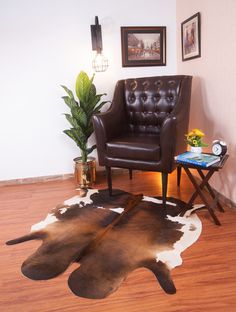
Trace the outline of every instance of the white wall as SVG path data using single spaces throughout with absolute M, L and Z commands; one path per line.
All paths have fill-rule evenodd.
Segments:
M 62 132 L 68 125 L 62 113 L 66 111 L 66 107 L 60 97 L 65 94 L 59 85 L 64 84 L 73 90 L 76 77 L 80 70 L 84 70 L 92 74 L 91 62 L 92 58 L 90 28 L 90 24 L 94 24 L 95 14 L 102 25 L 104 54 L 109 58 L 110 67 L 107 72 L 96 74 L 95 81 L 98 91 L 107 93 L 107 99 L 111 100 L 115 84 L 118 79 L 122 78 L 170 74 L 176 74 L 176 9 L 175 0 L 122 0 L 118 1 L 102 0 L 98 1 L 94 0 L 84 1 L 74 0 L 0 0 L 0 36 L 1 40 L 0 61 L 0 144 L 1 151 L 0 172 L 0 180 L 6 180 L 69 173 L 73 172 L 72 159 L 80 154 L 73 141 L 66 137 Z M 122 68 L 121 61 L 120 26 L 167 26 L 167 66 L 159 67 L 148 67 Z
M 190 119 L 190 128 L 200 127 L 206 134 L 206 141 L 211 144 L 212 140 L 218 138 L 222 138 L 228 143 L 230 157 L 224 168 L 219 174 L 219 176 L 215 175 L 211 181 L 216 189 L 236 203 L 236 133 L 235 129 L 236 121 L 236 61 L 235 57 L 236 45 L 235 35 L 236 33 L 236 0 L 217 1 L 211 0 L 177 0 L 177 72 L 183 74 L 194 75 Z M 201 13 L 201 31 L 202 57 L 183 62 L 181 60 L 181 46 L 180 23 L 197 12 Z

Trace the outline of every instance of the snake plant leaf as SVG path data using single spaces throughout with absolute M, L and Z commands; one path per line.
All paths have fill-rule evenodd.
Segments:
M 78 106 L 78 102 L 73 98 L 68 97 L 70 96 L 63 96 L 62 98 L 66 104 L 71 110 L 72 107 L 76 107 Z
M 92 116 L 93 115 L 97 113 L 101 111 L 99 110 L 109 101 L 104 101 L 98 105 L 98 103 L 100 100 L 101 99 L 98 99 L 94 100 L 92 104 L 89 107 L 87 113 L 90 119 Z
M 86 136 L 85 138 L 84 132 L 74 128 L 72 128 L 70 129 L 74 137 L 76 138 L 77 142 L 79 142 L 82 149 L 84 149 L 86 147 L 87 141 Z
M 78 76 L 76 80 L 76 84 L 75 88 L 76 90 L 76 94 L 80 101 L 85 102 L 88 97 L 89 92 L 91 87 L 91 81 L 88 76 L 84 71 L 81 71 Z
M 96 95 L 99 99 L 100 100 L 102 96 L 107 95 L 106 93 L 104 93 Z
M 62 131 L 73 140 L 74 140 L 77 145 L 79 146 L 79 142 L 80 143 L 77 138 L 74 134 L 72 130 L 70 129 L 65 129 L 67 130 Z
M 65 114 L 67 113 L 64 114 L 67 120 L 71 125 L 71 126 L 75 127 L 76 125 L 76 123 L 73 117 L 69 114 Z
M 94 81 L 95 74 L 93 74 L 90 80 L 91 84 L 93 84 L 93 79 Z
M 80 125 L 74 117 L 69 114 L 64 114 L 67 120 L 71 125 L 73 127 L 77 129 L 79 130 L 77 131 L 83 131 Z
M 109 102 L 110 101 L 104 101 L 102 102 L 94 109 L 93 114 L 99 113 L 101 109 L 105 104 Z
M 74 99 L 74 96 L 72 91 L 65 86 L 63 85 L 60 86 L 64 89 L 71 99 Z
M 98 104 L 101 99 L 101 97 L 106 95 L 108 94 L 104 93 L 102 94 L 96 95 L 94 98 L 94 99 L 93 103 L 94 107 Z
M 92 121 L 88 126 L 84 132 L 84 134 L 87 139 L 92 135 L 93 131 L 94 131 Z
M 89 113 L 91 113 L 95 108 L 100 101 L 102 96 L 107 94 L 104 94 L 106 93 L 100 95 L 96 95 L 91 103 L 90 102 L 89 109 Z M 107 102 L 106 101 L 102 103 L 104 104 L 103 105 Z
M 87 125 L 87 116 L 85 112 L 84 112 L 82 108 L 77 109 L 77 108 L 72 107 L 71 111 L 72 115 L 76 120 L 79 125 L 83 128 L 86 129 Z
M 87 112 L 88 108 L 88 103 L 89 102 L 85 101 L 86 102 L 80 101 L 80 107 L 84 110 L 82 111 Z
M 92 153 L 93 150 L 97 148 L 96 147 L 98 146 L 94 145 L 89 148 L 87 148 L 87 151 L 86 149 L 88 156 L 91 152 Z
M 93 100 L 95 96 L 96 98 L 96 88 L 94 84 L 91 84 L 91 86 L 89 90 L 88 97 L 88 101 L 90 104 Z
M 71 108 L 71 98 L 68 96 L 63 96 L 62 98 L 68 107 Z
M 74 140 L 76 144 L 82 151 L 86 151 L 87 146 L 85 138 L 81 135 L 79 135 L 78 131 L 73 128 L 69 129 L 62 131 L 70 137 L 70 138 Z

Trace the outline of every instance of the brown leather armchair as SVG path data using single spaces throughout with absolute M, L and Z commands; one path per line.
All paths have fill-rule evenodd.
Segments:
M 156 171 L 162 173 L 162 191 L 163 201 L 165 204 L 167 190 L 168 176 L 176 167 L 174 160 L 174 156 L 185 151 L 186 147 L 184 136 L 188 129 L 190 104 L 192 76 L 176 75 L 174 76 L 161 76 L 122 80 L 118 81 L 115 89 L 113 102 L 110 108 L 107 112 L 101 113 L 93 116 L 93 121 L 97 146 L 99 164 L 106 167 L 109 192 L 112 196 L 111 167 L 126 168 L 130 170 L 130 178 L 132 178 L 132 170 Z M 180 172 L 178 172 L 178 181 L 180 181 Z

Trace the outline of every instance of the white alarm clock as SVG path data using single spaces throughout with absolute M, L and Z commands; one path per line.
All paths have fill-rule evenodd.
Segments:
M 226 154 L 227 150 L 227 146 L 225 142 L 221 140 L 214 140 L 212 143 L 212 153 L 217 156 L 222 156 Z

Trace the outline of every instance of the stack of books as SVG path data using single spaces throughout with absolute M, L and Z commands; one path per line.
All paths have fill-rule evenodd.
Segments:
M 202 167 L 208 167 L 220 161 L 222 159 L 218 156 L 217 156 L 209 154 L 203 154 L 205 153 L 198 154 L 191 152 L 186 152 L 184 153 L 179 155 L 175 157 L 175 159 L 178 163 L 189 164 L 198 165 Z

